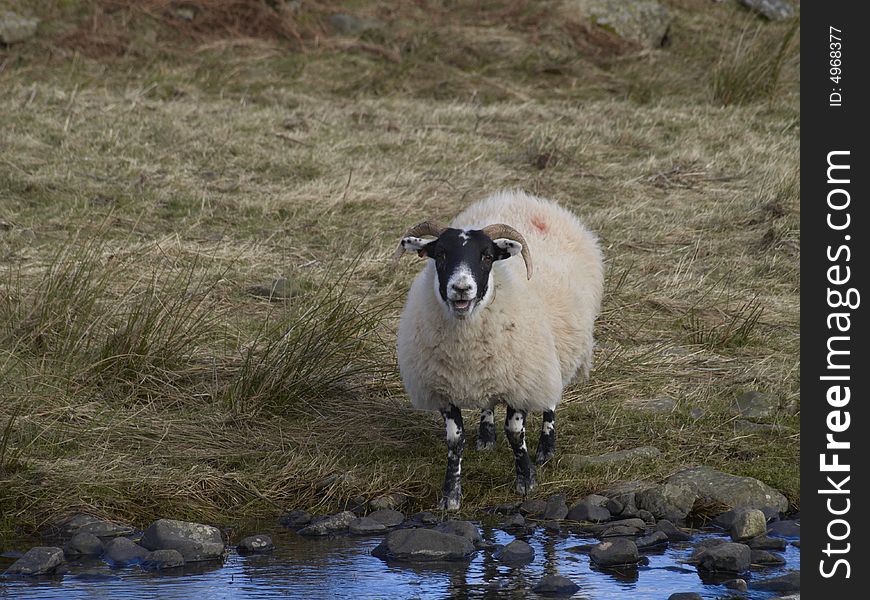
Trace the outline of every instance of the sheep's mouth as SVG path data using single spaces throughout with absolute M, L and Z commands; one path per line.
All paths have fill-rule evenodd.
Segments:
M 452 311 L 456 316 L 461 318 L 468 315 L 473 309 L 476 303 L 474 299 L 469 300 L 450 300 L 448 303 Z

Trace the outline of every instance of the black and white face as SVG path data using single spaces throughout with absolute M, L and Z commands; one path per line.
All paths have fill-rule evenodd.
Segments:
M 506 238 L 492 239 L 479 230 L 465 230 L 448 228 L 436 240 L 426 240 L 416 237 L 404 237 L 401 242 L 403 249 L 416 251 L 419 255 L 434 260 L 437 275 L 436 286 L 436 295 L 451 315 L 459 319 L 464 319 L 488 304 L 492 297 L 491 280 L 491 271 L 494 261 L 505 259 L 520 253 L 523 247 L 519 242 Z

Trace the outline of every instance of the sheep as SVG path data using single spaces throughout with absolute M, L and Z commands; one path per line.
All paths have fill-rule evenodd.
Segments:
M 430 259 L 411 285 L 400 319 L 397 338 L 397 352 L 402 382 L 414 408 L 440 412 L 445 422 L 448 460 L 440 508 L 457 511 L 461 503 L 460 471 L 465 439 L 461 409 L 480 409 L 477 449 L 491 449 L 495 442 L 494 408 L 499 403 L 506 404 L 505 434 L 515 458 L 516 492 L 524 496 L 536 487 L 535 472 L 525 442 L 525 419 L 530 410 L 544 414 L 535 463 L 540 466 L 555 454 L 555 410 L 564 388 L 576 378 L 587 379 L 592 363 L 594 323 L 600 308 L 603 285 L 603 262 L 596 236 L 572 213 L 553 202 L 518 191 L 502 191 L 471 205 L 446 227 L 429 220 L 410 228 L 400 241 L 395 260 L 408 250 Z M 521 254 L 524 264 L 508 258 Z

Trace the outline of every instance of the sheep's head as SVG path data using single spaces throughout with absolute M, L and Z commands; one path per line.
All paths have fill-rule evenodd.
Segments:
M 445 227 L 431 221 L 426 221 L 411 228 L 405 233 L 396 252 L 396 259 L 407 251 L 416 251 L 419 255 L 433 260 L 437 274 L 436 285 L 436 295 L 451 315 L 462 320 L 491 302 L 493 291 L 491 270 L 494 261 L 506 259 L 521 253 L 525 262 L 528 279 L 532 274 L 532 262 L 527 243 L 521 234 L 511 227 L 503 224 L 493 224 L 478 230 L 466 230 Z M 434 236 L 435 239 L 424 240 L 422 236 Z

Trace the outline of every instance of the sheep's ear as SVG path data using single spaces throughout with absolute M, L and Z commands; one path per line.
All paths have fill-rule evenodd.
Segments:
M 401 241 L 401 245 L 404 250 L 409 252 L 415 250 L 420 257 L 428 257 L 427 247 L 434 243 L 434 240 L 427 240 L 417 237 L 408 236 L 403 238 Z
M 493 241 L 495 260 L 502 260 L 521 253 L 523 246 L 522 244 L 514 240 L 506 238 L 498 238 Z

